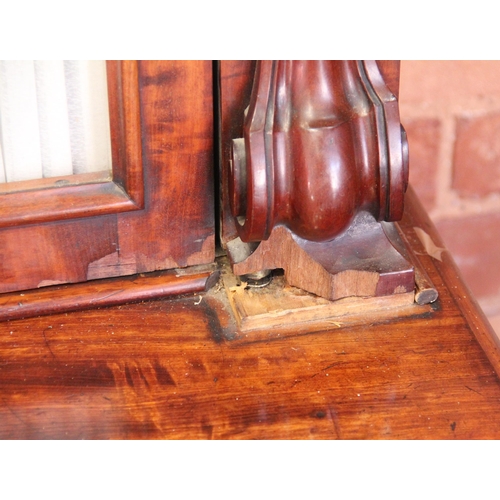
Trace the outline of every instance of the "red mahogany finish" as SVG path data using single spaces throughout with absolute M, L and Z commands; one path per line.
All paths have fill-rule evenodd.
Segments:
M 268 238 L 273 227 L 282 223 L 300 237 L 312 241 L 329 241 L 347 228 L 358 211 L 365 210 L 373 214 L 377 220 L 399 220 L 402 214 L 404 193 L 408 177 L 408 161 L 406 139 L 400 128 L 397 100 L 386 85 L 375 61 L 259 61 L 256 66 L 254 87 L 244 126 L 244 139 L 233 140 L 233 155 L 229 186 L 232 211 L 238 222 L 238 232 L 243 242 L 260 241 Z
M 272 266 L 283 267 L 289 280 L 307 288 L 320 284 L 328 298 L 341 298 L 344 287 L 361 305 L 365 295 L 405 294 L 410 300 L 386 315 L 382 309 L 353 318 L 345 315 L 260 325 L 258 330 L 238 328 L 223 281 L 217 281 L 220 264 L 214 257 L 212 65 L 206 61 L 144 61 L 109 66 L 116 85 L 112 115 L 123 127 L 113 131 L 116 185 L 137 196 L 137 210 L 0 228 L 0 278 L 4 293 L 0 300 L 0 439 L 500 439 L 500 343 L 462 280 L 453 261 L 411 188 L 405 192 L 407 172 L 405 142 L 397 116 L 398 64 L 394 62 L 276 62 L 222 61 L 219 66 L 222 175 L 222 241 L 238 274 L 252 273 Z M 144 191 L 136 185 L 135 159 L 142 164 Z M 232 175 L 229 171 L 232 140 L 236 139 Z M 137 85 L 128 84 L 124 71 L 137 77 Z M 344 191 L 336 185 L 337 173 L 349 188 Z M 141 148 L 131 147 L 140 127 Z M 252 96 L 252 79 L 257 67 L 256 90 Z M 397 225 L 380 220 L 402 217 Z M 330 226 L 322 208 L 335 222 Z M 417 303 L 411 303 L 413 286 Z
M 437 245 L 442 243 L 410 190 L 401 226 L 439 292 L 438 301 L 409 317 L 367 321 L 353 326 L 330 320 L 312 328 L 306 324 L 263 330 L 253 340 L 251 332 L 239 335 L 222 290 L 216 286 L 209 292 L 177 298 L 150 300 L 138 303 L 0 322 L 0 439 L 500 439 L 500 381 L 497 374 L 500 367 L 499 342 L 458 275 L 448 251 L 442 254 L 442 262 L 426 254 L 413 228 L 423 228 Z
M 108 63 L 108 80 L 112 134 L 113 172 L 111 180 L 104 180 L 87 175 L 65 178 L 24 183 L 17 191 L 0 193 L 0 293 L 10 292 L 63 284 L 212 263 L 215 255 L 214 191 L 213 186 L 213 96 L 212 63 L 207 61 L 116 61 Z
M 209 266 L 194 266 L 185 270 L 181 269 L 130 276 L 126 278 L 99 279 L 88 283 L 46 287 L 36 290 L 0 294 L 0 321 L 32 317 L 83 310 L 155 299 L 209 290 L 218 279 L 218 272 L 213 264 Z
M 398 68 L 374 61 L 258 61 L 255 65 L 253 87 L 249 96 L 243 92 L 245 85 L 236 85 L 229 79 L 231 63 L 221 64 L 222 139 L 225 143 L 236 131 L 224 112 L 225 107 L 233 108 L 233 94 L 248 105 L 241 117 L 243 137 L 233 139 L 228 161 L 225 210 L 230 209 L 234 220 L 229 222 L 223 216 L 223 236 L 236 274 L 260 278 L 270 269 L 283 268 L 288 283 L 331 300 L 349 296 L 385 295 L 412 291 L 415 285 L 413 267 L 398 250 L 399 243 L 392 240 L 393 231 L 385 231 L 378 221 L 398 221 L 402 216 L 408 177 L 408 150 L 405 133 L 400 123 L 397 99 L 391 88 L 397 87 Z M 242 105 L 234 107 L 233 113 L 241 112 Z M 242 71 L 252 71 L 251 67 L 242 67 Z

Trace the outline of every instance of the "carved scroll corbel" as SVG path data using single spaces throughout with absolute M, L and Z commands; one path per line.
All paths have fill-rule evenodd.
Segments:
M 387 85 L 375 61 L 259 61 L 256 66 L 253 88 L 245 118 L 242 137 L 233 140 L 229 174 L 228 197 L 238 236 L 226 244 L 235 274 L 264 273 L 266 269 L 283 268 L 288 283 L 332 300 L 348 296 L 373 296 L 412 291 L 414 287 L 414 268 L 396 249 L 398 245 L 392 244 L 393 232 L 386 232 L 380 222 L 400 220 L 403 212 L 404 196 L 408 180 L 408 150 L 405 133 L 400 124 L 397 100 Z

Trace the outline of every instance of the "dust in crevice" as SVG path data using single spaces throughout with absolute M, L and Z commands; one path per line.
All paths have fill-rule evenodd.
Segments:
M 206 318 L 211 337 L 218 344 L 225 340 L 231 340 L 237 335 L 236 322 L 233 316 L 231 308 L 224 289 L 220 280 L 210 290 L 202 295 L 203 299 L 197 305 L 203 312 Z

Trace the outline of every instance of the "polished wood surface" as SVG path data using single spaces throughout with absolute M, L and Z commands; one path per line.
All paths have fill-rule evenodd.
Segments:
M 111 79 L 116 83 L 110 96 L 113 121 L 113 155 L 115 180 L 72 186 L 38 190 L 31 185 L 29 192 L 0 194 L 0 227 L 2 216 L 9 227 L 0 228 L 0 293 L 37 288 L 49 285 L 68 283 L 211 263 L 214 259 L 215 247 L 213 168 L 213 116 L 212 63 L 208 61 L 131 61 L 109 65 Z M 54 199 L 52 191 L 59 193 Z
M 113 180 L 122 187 L 138 208 L 144 208 L 144 178 L 143 171 L 141 111 L 140 92 L 139 61 L 132 60 L 126 61 L 106 61 L 108 84 L 108 93 L 113 170 Z
M 245 242 L 261 241 L 269 237 L 274 226 L 284 225 L 300 238 L 317 242 L 330 241 L 350 227 L 356 214 L 363 209 L 379 220 L 400 220 L 403 210 L 403 198 L 408 180 L 408 159 L 406 138 L 401 127 L 397 100 L 385 81 L 376 61 L 337 60 L 339 61 L 257 61 L 251 96 L 244 114 L 243 136 L 233 138 L 229 184 L 229 200 L 239 236 Z
M 459 270 L 436 229 L 412 189 L 406 201 L 408 206 L 403 219 L 399 224 L 407 240 L 413 249 L 415 256 L 428 272 L 434 284 L 438 282 L 435 273 L 431 274 L 433 268 L 439 273 L 439 279 L 443 281 L 447 289 L 447 299 L 443 298 L 442 300 L 452 300 L 451 307 L 462 316 L 465 322 L 483 349 L 497 373 L 500 374 L 500 340 L 492 328 L 483 312 L 464 281 Z M 431 240 L 435 247 L 431 253 L 422 243 L 415 228 L 422 230 L 427 234 L 432 236 Z
M 232 139 L 244 136 L 244 122 L 245 110 L 249 104 L 256 65 L 256 61 L 245 60 L 235 61 L 222 60 L 218 62 L 217 75 L 220 92 L 219 112 L 220 116 L 221 168 L 221 190 L 223 194 L 221 202 L 221 237 L 223 244 L 235 238 L 238 234 L 236 225 L 231 213 L 229 192 L 230 166 Z M 385 81 L 391 92 L 398 98 L 399 92 L 400 61 L 390 60 L 379 60 L 377 63 Z
M 0 228 L 102 215 L 140 209 L 144 207 L 144 184 L 142 158 L 138 65 L 138 61 L 108 61 L 107 66 L 108 97 L 111 132 L 112 172 L 105 172 L 73 175 L 8 183 L 0 188 Z
M 219 107 L 220 124 L 221 186 L 221 239 L 223 244 L 237 237 L 238 233 L 229 202 L 229 172 L 232 143 L 233 138 L 243 137 L 243 130 L 245 109 L 249 102 L 252 89 L 253 77 L 256 61 L 242 60 L 240 61 L 219 61 L 217 69 L 218 84 L 220 88 Z
M 451 258 L 445 250 L 440 259 L 430 256 L 416 238 L 415 227 L 423 229 L 439 248 L 441 241 L 410 190 L 401 227 L 420 254 L 419 258 L 440 295 L 429 311 L 417 306 L 413 316 L 344 326 L 329 322 L 313 328 L 304 324 L 261 332 L 257 340 L 237 332 L 223 288 L 216 284 L 209 292 L 187 296 L 0 323 L 0 438 L 5 439 L 432 439 L 500 439 L 500 397 L 498 341 L 458 275 Z
M 218 278 L 219 272 L 214 265 L 194 266 L 184 269 L 170 270 L 118 278 L 94 280 L 88 283 L 68 285 L 44 287 L 40 289 L 0 294 L 0 321 L 33 317 L 58 313 L 64 313 L 114 305 L 118 305 L 209 290 Z
M 229 229 L 223 229 L 223 239 L 235 274 L 260 279 L 274 269 L 283 269 L 287 283 L 330 300 L 353 296 L 380 296 L 413 291 L 415 281 L 413 266 L 399 253 L 380 221 L 396 221 L 402 217 L 404 193 L 408 182 L 408 150 L 405 132 L 400 123 L 397 98 L 390 88 L 397 87 L 400 66 L 387 62 L 343 60 L 285 61 L 256 61 L 255 68 L 232 61 L 220 62 L 222 159 L 222 176 L 228 178 L 222 189 L 223 211 L 229 207 L 232 217 Z M 240 76 L 242 71 L 254 79 L 249 96 Z M 225 240 L 233 226 L 238 237 Z M 242 131 L 232 127 L 240 121 Z M 228 224 L 227 218 L 223 216 L 223 226 Z

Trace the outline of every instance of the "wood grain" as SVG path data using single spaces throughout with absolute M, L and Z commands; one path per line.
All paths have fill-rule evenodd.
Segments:
M 142 151 L 142 135 L 141 112 L 139 80 L 139 61 L 106 61 L 108 84 L 108 95 L 111 130 L 111 138 L 113 169 L 113 180 L 124 189 L 138 207 L 144 208 L 144 175 Z
M 231 155 L 231 148 L 232 138 L 243 137 L 243 124 L 244 113 L 250 99 L 255 68 L 255 61 L 218 61 L 218 73 L 220 92 L 219 98 L 221 158 L 220 168 L 221 172 L 221 215 L 222 219 L 221 226 L 221 239 L 223 244 L 237 237 L 238 235 L 229 204 L 229 166 Z
M 111 180 L 97 183 L 90 183 L 67 186 L 63 184 L 53 188 L 28 191 L 23 191 L 0 195 L 0 228 L 7 227 L 13 227 L 87 217 L 93 217 L 140 209 L 120 185 Z
M 229 201 L 231 189 L 229 180 L 231 176 L 230 164 L 232 139 L 244 137 L 244 119 L 247 108 L 250 104 L 251 96 L 256 70 L 256 61 L 235 61 L 225 60 L 218 63 L 218 84 L 220 88 L 220 107 L 221 168 L 221 183 L 222 203 L 221 214 L 222 218 L 221 231 L 222 245 L 238 236 L 237 228 L 232 215 Z M 390 60 L 377 61 L 377 65 L 390 91 L 398 98 L 399 88 L 400 61 Z M 310 157 L 317 152 L 311 151 L 305 157 Z M 302 97 L 309 92 L 299 92 Z M 305 108 L 311 113 L 310 105 Z M 397 128 L 399 131 L 399 119 L 397 119 Z M 275 186 L 275 190 L 279 190 L 281 186 Z M 352 151 L 347 156 L 352 158 Z M 283 92 L 284 97 L 287 92 Z
M 141 129 L 139 94 L 138 61 L 107 61 L 107 72 L 111 134 L 112 162 L 112 173 L 82 174 L 14 183 L 3 188 L 0 197 L 0 228 L 88 217 L 141 209 L 144 205 L 144 180 L 142 158 Z
M 132 304 L 0 323 L 0 439 L 499 439 L 500 384 L 495 368 L 499 358 L 492 332 L 445 254 L 442 262 L 423 254 L 420 259 L 440 296 L 426 313 L 404 318 L 379 319 L 355 325 L 322 325 L 312 329 L 292 324 L 286 336 L 279 336 L 269 328 L 267 338 L 238 333 L 225 292 L 218 286 L 205 293 L 179 298 L 149 301 Z M 416 223 L 438 241 L 433 228 L 414 210 L 417 204 L 410 190 L 402 226 L 409 241 L 417 245 L 412 228 Z
M 190 293 L 204 291 L 211 287 L 218 277 L 218 271 L 214 269 L 214 266 L 195 266 L 186 270 L 171 270 L 132 276 L 118 279 L 103 279 L 71 285 L 57 286 L 50 286 L 36 290 L 31 290 L 21 293 L 0 294 L 0 321 L 16 319 L 103 307 Z
M 330 300 L 353 296 L 361 297 L 386 295 L 414 291 L 413 267 L 394 249 L 378 221 L 397 221 L 402 217 L 404 194 L 408 179 L 407 140 L 401 128 L 397 100 L 389 89 L 376 61 L 260 60 L 255 65 L 251 95 L 247 94 L 241 73 L 253 71 L 251 66 L 229 61 L 221 62 L 222 143 L 223 179 L 227 181 L 222 188 L 223 211 L 229 207 L 234 223 L 226 228 L 227 216 L 222 217 L 223 239 L 236 275 L 261 274 L 277 268 L 284 269 L 287 283 Z M 386 61 L 382 64 L 392 87 L 398 82 L 399 66 Z M 231 136 L 229 131 L 237 131 L 238 119 L 242 126 L 241 136 Z M 238 238 L 225 240 L 235 226 Z M 240 117 L 227 114 L 241 112 Z
M 498 374 L 500 374 L 500 341 L 464 280 L 451 254 L 446 250 L 440 254 L 440 259 L 431 256 L 426 252 L 414 229 L 419 228 L 425 231 L 438 248 L 446 248 L 441 238 L 411 186 L 410 186 L 406 201 L 407 208 L 403 219 L 399 224 L 421 263 L 425 260 L 431 261 L 449 289 L 458 309 L 474 333 Z M 436 279 L 431 276 L 432 282 Z
M 146 189 L 147 197 L 146 209 L 141 214 L 118 214 L 118 229 L 120 236 L 120 259 L 124 262 L 134 261 L 136 272 L 147 272 L 162 269 L 204 264 L 213 262 L 215 255 L 215 238 L 213 160 L 214 151 L 213 138 L 214 117 L 213 106 L 212 61 L 141 61 L 139 68 L 143 122 L 142 127 L 144 152 L 148 168 Z
M 291 332 L 289 326 L 303 324 L 305 328 L 313 328 L 319 322 L 323 327 L 329 323 L 338 327 L 369 322 L 379 319 L 400 318 L 428 312 L 429 308 L 418 308 L 414 300 L 415 296 L 414 292 L 401 293 L 382 297 L 352 297 L 331 301 L 308 293 L 303 290 L 286 285 L 283 276 L 274 276 L 270 284 L 262 288 L 252 288 L 225 270 L 225 265 L 222 270 L 223 283 L 240 333 L 252 332 L 245 338 L 257 339 L 263 333 L 262 338 L 268 339 L 270 329 L 278 335 Z
M 0 195 L 0 209 L 11 226 L 0 229 L 0 293 L 37 288 L 52 283 L 69 283 L 212 263 L 215 252 L 215 234 L 213 180 L 213 119 L 212 66 L 209 61 L 131 61 L 109 66 L 115 69 L 115 81 L 121 81 L 111 96 L 114 144 L 113 157 L 116 181 L 58 188 Z M 137 185 L 137 175 L 142 165 L 144 200 Z M 10 212 L 31 206 L 21 214 L 23 225 L 19 225 L 19 216 Z M 136 197 L 133 201 L 125 190 L 129 190 Z M 49 191 L 56 191 L 61 197 L 53 197 Z M 32 210 L 37 202 L 41 212 Z
M 352 237 L 349 231 L 331 242 L 309 242 L 296 237 L 285 226 L 278 226 L 273 229 L 269 238 L 261 243 L 249 257 L 242 261 L 233 263 L 233 272 L 238 275 L 246 275 L 266 269 L 284 269 L 287 283 L 330 300 L 353 296 L 363 297 L 388 295 L 413 291 L 415 282 L 413 268 L 395 249 L 385 235 L 379 223 L 374 222 L 370 224 L 360 224 Z

